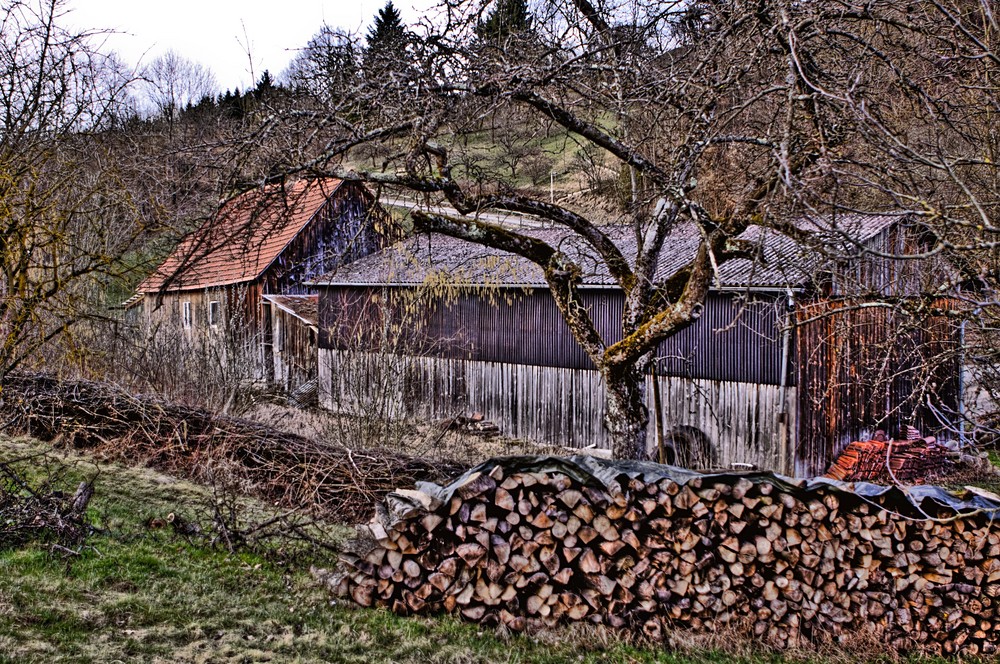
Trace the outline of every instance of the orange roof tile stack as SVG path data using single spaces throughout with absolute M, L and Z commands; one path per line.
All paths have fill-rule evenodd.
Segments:
M 843 481 L 866 481 L 884 484 L 891 484 L 896 482 L 921 483 L 950 469 L 953 463 L 949 451 L 938 445 L 930 437 L 913 440 L 895 441 L 870 440 L 851 442 L 829 469 L 825 477 Z

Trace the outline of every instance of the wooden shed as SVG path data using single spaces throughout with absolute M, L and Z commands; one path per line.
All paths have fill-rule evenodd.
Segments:
M 264 300 L 271 307 L 271 338 L 274 384 L 293 397 L 299 405 L 313 405 L 317 392 L 318 364 L 318 295 L 265 295 Z
M 699 321 L 661 344 L 647 379 L 651 442 L 657 419 L 652 396 L 659 392 L 659 417 L 668 440 L 691 465 L 726 467 L 741 464 L 801 475 L 819 474 L 844 445 L 879 428 L 894 431 L 908 423 L 931 431 L 940 425 L 912 395 L 920 393 L 915 364 L 924 354 L 954 341 L 949 326 L 937 324 L 904 331 L 886 310 L 852 309 L 847 295 L 880 288 L 899 296 L 921 292 L 920 279 L 927 276 L 906 263 L 869 257 L 896 252 L 907 237 L 904 220 L 892 215 L 858 215 L 814 222 L 831 231 L 827 243 L 848 243 L 856 258 L 828 263 L 819 252 L 805 251 L 786 237 L 754 227 L 744 237 L 760 243 L 763 261 L 733 261 L 720 266 L 718 286 L 710 292 Z M 391 392 L 399 417 L 447 417 L 479 411 L 507 435 L 574 447 L 611 445 L 603 424 L 605 396 L 600 377 L 571 334 L 549 294 L 539 268 L 522 259 L 441 235 L 419 235 L 319 280 L 319 371 L 321 404 L 340 410 L 362 407 L 358 384 L 380 384 L 379 398 Z M 589 249 L 566 231 L 551 228 L 528 231 L 573 256 L 586 272 L 581 292 L 602 337 L 610 344 L 619 339 L 623 295 Z M 658 267 L 658 279 L 674 273 L 698 245 L 695 229 L 676 229 Z M 634 232 L 629 228 L 605 228 L 627 256 L 635 255 Z M 935 397 L 953 405 L 956 390 L 942 364 Z M 873 364 L 886 368 L 889 384 L 866 373 Z M 876 355 L 875 338 L 892 340 L 890 352 Z M 372 372 L 391 355 L 381 378 L 373 381 Z M 367 378 L 354 376 L 362 366 Z
M 282 342 L 281 353 L 296 353 L 296 357 L 274 358 L 275 300 L 265 297 L 307 295 L 309 281 L 348 262 L 380 250 L 398 238 L 389 217 L 363 185 L 331 178 L 318 178 L 266 186 L 239 195 L 223 203 L 215 216 L 183 239 L 162 264 L 138 288 L 148 323 L 173 326 L 189 335 L 205 335 L 242 349 L 250 349 L 259 365 L 259 378 L 275 379 L 274 367 L 307 367 L 315 364 L 316 344 L 308 348 L 309 324 L 287 314 L 289 308 L 301 312 L 301 307 L 280 308 L 287 333 L 284 339 L 296 338 L 295 345 Z M 287 374 L 282 375 L 282 383 L 296 382 Z M 304 328 L 292 331 L 293 324 Z

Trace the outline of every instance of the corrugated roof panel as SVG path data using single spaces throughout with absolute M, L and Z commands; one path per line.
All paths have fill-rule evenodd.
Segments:
M 317 285 L 384 284 L 406 285 L 425 283 L 440 274 L 451 280 L 474 285 L 519 286 L 546 286 L 541 268 L 524 258 L 477 244 L 434 233 L 414 236 L 383 251 L 347 265 L 317 280 Z M 719 285 L 723 287 L 786 287 L 805 283 L 824 262 L 824 247 L 829 247 L 832 254 L 843 255 L 845 251 L 859 253 L 864 244 L 901 219 L 898 215 L 845 215 L 833 218 L 799 220 L 797 225 L 811 234 L 817 243 L 811 248 L 803 247 L 790 238 L 770 229 L 754 226 L 741 235 L 742 239 L 759 242 L 762 249 L 759 260 L 730 260 L 719 267 Z M 583 285 L 612 286 L 615 282 L 592 248 L 580 237 L 563 228 L 518 230 L 524 234 L 542 240 L 576 260 L 584 272 Z M 677 225 L 667 239 L 657 265 L 656 280 L 665 279 L 687 264 L 695 254 L 701 237 L 694 224 Z M 632 226 L 608 226 L 601 228 L 620 248 L 625 257 L 633 264 L 637 253 L 635 234 Z

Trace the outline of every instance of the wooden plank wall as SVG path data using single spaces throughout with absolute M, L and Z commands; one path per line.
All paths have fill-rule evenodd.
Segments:
M 507 436 L 563 446 L 610 448 L 610 440 L 603 426 L 605 392 L 597 371 L 430 357 L 417 357 L 320 349 L 320 404 L 333 411 L 368 416 L 375 412 L 387 417 L 440 419 L 480 412 Z M 779 421 L 781 390 L 778 386 L 659 376 L 666 432 L 683 426 L 697 429 L 716 445 L 717 462 L 724 468 L 735 462 L 752 464 L 760 468 L 788 472 L 786 455 L 782 453 Z M 647 398 L 652 412 L 652 377 L 647 378 Z M 651 418 L 649 432 L 650 446 L 655 443 L 655 426 Z M 787 403 L 795 404 L 795 388 L 788 388 Z
M 383 248 L 398 237 L 398 231 L 385 211 L 374 203 L 373 196 L 359 183 L 344 183 L 316 214 L 306 227 L 294 238 L 258 280 L 262 285 L 264 294 L 303 294 L 313 291 L 307 283 L 335 269 L 340 265 L 359 259 Z
M 317 377 L 316 333 L 306 324 L 296 317 L 273 305 L 272 310 L 272 331 L 274 383 L 289 394 L 305 383 Z
M 823 473 L 834 457 L 852 441 L 869 439 L 877 429 L 883 429 L 890 437 L 905 438 L 905 426 L 912 425 L 924 433 L 946 438 L 949 433 L 926 406 L 929 397 L 941 412 L 953 412 L 957 407 L 958 360 L 959 356 L 957 329 L 942 317 L 916 318 L 908 312 L 881 307 L 853 308 L 842 303 L 819 302 L 798 308 L 798 355 L 795 364 L 798 375 L 800 420 L 796 456 L 796 473 L 807 475 Z

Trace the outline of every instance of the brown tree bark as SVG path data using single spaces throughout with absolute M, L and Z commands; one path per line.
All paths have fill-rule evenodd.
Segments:
M 605 425 L 612 438 L 612 452 L 616 459 L 648 459 L 647 433 L 649 414 L 646 404 L 644 375 L 636 363 L 605 368 L 601 373 L 605 383 L 607 394 L 605 418 Z

